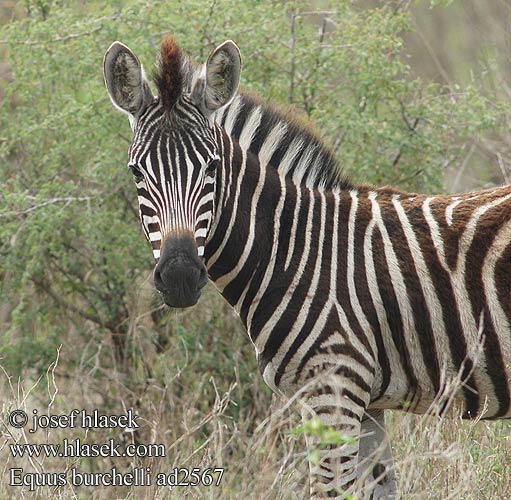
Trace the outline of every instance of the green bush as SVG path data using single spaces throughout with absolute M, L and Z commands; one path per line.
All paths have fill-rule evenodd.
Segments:
M 151 74 L 161 38 L 167 33 L 173 33 L 187 52 L 202 61 L 216 44 L 230 37 L 240 45 L 244 62 L 243 85 L 286 107 L 290 103 L 317 126 L 326 142 L 331 145 L 344 169 L 356 181 L 393 184 L 413 190 L 441 190 L 444 166 L 459 159 L 467 143 L 487 130 L 497 129 L 504 109 L 497 101 L 490 104 L 477 88 L 447 88 L 411 79 L 402 35 L 410 29 L 409 13 L 387 7 L 357 10 L 351 1 L 323 2 L 323 14 L 310 11 L 310 2 L 240 2 L 232 0 L 179 2 L 159 1 L 84 2 L 27 0 L 17 7 L 18 18 L 3 27 L 0 36 L 13 75 L 0 110 L 1 135 L 0 146 L 0 269 L 2 300 L 10 314 L 1 332 L 0 355 L 16 373 L 25 368 L 45 369 L 63 338 L 76 345 L 87 345 L 88 338 L 111 335 L 116 361 L 127 369 L 126 360 L 138 352 L 130 333 L 135 312 L 140 313 L 140 284 L 148 279 L 153 264 L 150 250 L 142 235 L 137 216 L 135 190 L 125 165 L 131 132 L 126 118 L 112 109 L 102 80 L 102 59 L 108 45 L 117 38 L 135 49 Z M 146 335 L 156 339 L 166 320 L 153 314 Z M 218 325 L 210 324 L 208 335 L 222 335 L 220 317 Z M 198 332 L 189 329 L 186 334 L 197 340 Z M 148 298 L 143 314 L 155 304 Z M 84 353 L 74 352 L 76 363 Z
M 285 108 L 291 106 L 316 126 L 354 182 L 392 183 L 404 189 L 442 191 L 445 166 L 458 163 L 475 140 L 500 130 L 510 107 L 494 96 L 484 97 L 482 77 L 475 76 L 471 87 L 462 88 L 427 84 L 412 77 L 403 38 L 411 28 L 410 13 L 391 6 L 410 2 L 379 2 L 388 6 L 362 9 L 350 0 L 304 1 L 117 1 L 26 0 L 14 4 L 14 19 L 0 29 L 0 54 L 10 69 L 11 77 L 0 85 L 6 95 L 0 105 L 0 366 L 5 371 L 0 390 L 4 412 L 20 407 L 66 413 L 77 407 L 119 413 L 133 406 L 145 422 L 136 437 L 141 442 L 164 442 L 170 453 L 166 460 L 153 466 L 166 470 L 178 465 L 227 466 L 222 495 L 226 498 L 263 498 L 270 489 L 279 498 L 305 496 L 307 467 L 303 447 L 296 445 L 290 430 L 298 434 L 320 431 L 298 426 L 295 415 L 266 419 L 272 396 L 258 373 L 255 357 L 237 317 L 211 287 L 193 311 L 171 312 L 161 308 L 152 291 L 152 254 L 140 228 L 135 189 L 126 163 L 131 134 L 127 119 L 113 110 L 102 81 L 102 60 L 107 47 L 117 38 L 134 49 L 151 75 L 162 36 L 172 32 L 186 52 L 202 62 L 217 44 L 230 38 L 240 46 L 243 59 L 242 85 Z M 112 464 L 107 460 L 82 458 L 79 465 L 84 470 L 107 470 Z M 483 472 L 508 452 L 500 435 L 501 452 L 493 462 L 483 459 L 477 464 Z M 64 468 L 58 461 L 45 460 L 46 471 Z M 4 449 L 6 466 L 21 466 Z M 152 488 L 136 498 L 159 498 Z M 14 438 L 6 424 L 2 438 L 7 443 Z M 510 491 L 504 478 L 493 491 Z M 111 489 L 106 488 L 94 498 L 111 498 Z M 77 437 L 63 431 L 50 438 Z M 339 438 L 322 429 L 326 441 Z M 405 439 L 400 455 L 409 456 Z M 450 491 L 449 475 L 442 484 Z M 11 495 L 0 488 L 1 499 Z M 449 0 L 427 2 L 449 5 Z

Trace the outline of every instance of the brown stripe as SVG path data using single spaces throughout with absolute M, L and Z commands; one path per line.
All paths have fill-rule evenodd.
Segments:
M 406 344 L 403 323 L 398 302 L 395 293 L 385 254 L 383 240 L 379 229 L 376 227 L 373 233 L 372 242 L 374 267 L 375 267 L 377 283 L 382 300 L 394 344 L 399 354 L 401 364 L 406 374 L 408 385 L 408 392 L 406 396 L 406 400 L 403 404 L 415 402 L 418 395 L 419 386 L 416 375 L 411 364 L 411 356 Z
M 499 339 L 492 320 L 487 302 L 489 298 L 485 297 L 482 272 L 485 259 L 493 244 L 499 228 L 503 221 L 495 218 L 494 210 L 489 210 L 479 219 L 476 233 L 466 256 L 465 283 L 471 303 L 473 316 L 478 323 L 482 313 L 483 317 L 484 352 L 486 363 L 487 373 L 492 382 L 498 402 L 499 408 L 493 418 L 498 418 L 507 414 L 510 407 L 510 396 L 508 383 L 504 376 L 506 372 Z M 505 334 L 510 332 L 499 332 Z
M 390 364 L 385 347 L 382 336 L 381 328 L 375 306 L 369 289 L 364 250 L 364 243 L 367 227 L 372 218 L 371 207 L 371 201 L 365 196 L 363 197 L 359 196 L 359 205 L 357 215 L 355 236 L 354 243 L 354 277 L 357 296 L 363 312 L 368 321 L 371 326 L 371 332 L 374 336 L 376 342 L 378 362 L 381 370 L 382 380 L 381 386 L 374 399 L 376 400 L 383 396 L 390 382 L 391 376 L 391 371 Z
M 393 246 L 405 284 L 408 300 L 412 310 L 415 330 L 425 366 L 432 385 L 436 393 L 440 388 L 440 381 L 441 377 L 434 334 L 432 327 L 431 316 L 427 306 L 422 287 L 404 231 L 393 203 L 388 197 L 379 197 L 378 201 L 385 214 L 384 222 Z
M 438 301 L 442 308 L 442 313 L 452 361 L 455 367 L 462 370 L 462 377 L 463 385 L 462 390 L 466 406 L 466 415 L 474 416 L 478 413 L 479 405 L 479 397 L 475 380 L 472 374 L 473 366 L 472 360 L 468 358 L 467 347 L 462 325 L 455 297 L 455 293 L 452 287 L 448 273 L 441 265 L 429 231 L 429 227 L 422 210 L 423 196 L 406 211 L 413 226 L 417 228 L 416 235 L 438 297 Z

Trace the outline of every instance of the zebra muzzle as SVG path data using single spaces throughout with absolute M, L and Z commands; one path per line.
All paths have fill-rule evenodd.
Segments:
M 198 256 L 196 242 L 192 235 L 186 233 L 168 237 L 164 242 L 160 259 L 154 270 L 154 281 L 156 289 L 160 292 L 166 304 L 171 307 L 178 308 L 190 307 L 196 304 L 207 281 L 207 273 L 205 265 Z

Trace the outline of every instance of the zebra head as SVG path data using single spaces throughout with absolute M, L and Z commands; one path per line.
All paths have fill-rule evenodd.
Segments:
M 168 306 L 175 307 L 188 307 L 196 303 L 207 280 L 207 272 L 204 261 L 204 248 L 213 217 L 216 187 L 217 168 L 220 163 L 219 144 L 219 128 L 214 124 L 213 114 L 231 101 L 237 91 L 241 68 L 239 49 L 232 41 L 227 41 L 213 51 L 204 65 L 197 67 L 186 58 L 171 37 L 163 42 L 158 71 L 154 79 L 158 89 L 158 96 L 153 95 L 139 59 L 129 48 L 119 42 L 114 42 L 106 53 L 104 61 L 105 83 L 114 106 L 128 115 L 134 136 L 129 152 L 129 167 L 133 173 L 138 192 L 139 210 L 144 232 L 152 246 L 155 259 L 154 284 Z

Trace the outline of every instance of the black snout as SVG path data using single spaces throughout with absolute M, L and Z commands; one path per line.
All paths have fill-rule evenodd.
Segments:
M 195 240 L 191 234 L 181 234 L 176 236 L 172 236 L 165 240 L 163 246 L 159 261 L 155 268 L 154 275 L 155 286 L 162 295 L 166 304 L 172 307 L 179 308 L 189 307 L 195 305 L 200 297 L 201 290 L 207 282 L 207 272 L 205 266 L 198 256 Z

